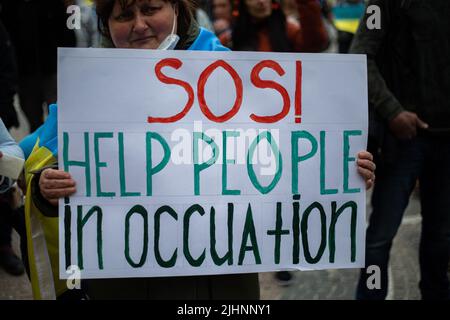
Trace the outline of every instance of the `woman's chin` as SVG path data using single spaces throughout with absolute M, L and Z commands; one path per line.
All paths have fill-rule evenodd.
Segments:
M 154 41 L 137 41 L 132 43 L 131 42 L 130 48 L 137 49 L 157 49 L 159 45 L 159 43 L 157 43 Z

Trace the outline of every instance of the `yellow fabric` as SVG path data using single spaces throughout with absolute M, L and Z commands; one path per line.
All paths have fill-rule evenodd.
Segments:
M 59 260 L 58 217 L 45 217 L 34 204 L 31 194 L 31 187 L 34 176 L 30 172 L 55 163 L 56 159 L 48 149 L 44 147 L 39 147 L 39 142 L 38 140 L 25 164 L 25 169 L 27 189 L 25 205 L 25 216 L 27 233 L 28 251 L 33 295 L 35 299 L 52 299 L 66 291 L 67 289 L 65 281 L 59 279 Z
M 354 34 L 355 34 L 359 26 L 359 22 L 361 22 L 357 19 L 343 19 L 341 20 L 335 20 L 334 23 L 337 30 L 347 32 Z

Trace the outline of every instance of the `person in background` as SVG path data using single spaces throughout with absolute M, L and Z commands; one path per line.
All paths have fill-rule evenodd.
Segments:
M 233 6 L 231 0 L 213 0 L 212 3 L 212 14 L 214 21 L 221 19 L 225 20 L 231 23 L 233 14 Z
M 419 288 L 423 299 L 450 299 L 449 280 L 447 275 L 450 252 L 450 58 L 450 2 L 446 0 L 420 1 L 412 0 L 369 0 L 368 4 L 380 7 L 380 28 L 368 28 L 369 13 L 365 15 L 354 38 L 350 52 L 367 55 L 369 100 L 374 116 L 370 119 L 369 132 L 377 158 L 378 174 L 372 196 L 372 211 L 366 235 L 366 267 L 377 266 L 381 272 L 380 288 L 368 288 L 367 284 L 372 272 L 362 268 L 356 295 L 357 299 L 385 299 L 388 291 L 388 267 L 391 247 L 418 178 L 420 183 L 420 193 L 422 225 L 419 253 L 420 275 Z
M 212 0 L 212 15 L 213 19 L 214 31 L 217 36 L 223 45 L 230 48 L 232 47 L 231 39 L 232 39 L 233 8 L 231 0 Z
M 17 89 L 17 76 L 14 57 L 13 50 L 9 37 L 1 21 L 0 22 L 0 162 L 3 154 L 7 154 L 22 158 L 24 157 L 22 152 L 8 132 L 8 128 L 14 126 L 18 126 L 17 115 L 13 105 L 13 98 Z M 15 212 L 14 203 L 15 188 L 12 188 L 14 181 L 7 177 L 0 176 L 0 267 L 10 274 L 15 275 L 20 275 L 24 273 L 24 267 L 21 260 L 15 254 L 12 248 L 11 241 L 12 241 L 11 234 L 13 226 L 12 219 Z
M 296 0 L 282 0 L 281 3 L 282 9 L 287 19 L 290 23 L 298 24 L 299 25 L 300 24 L 300 20 Z
M 320 3 L 316 0 L 296 0 L 300 24 L 290 22 L 286 17 L 278 1 L 266 0 L 243 0 L 239 2 L 239 14 L 236 20 L 232 35 L 233 49 L 240 51 L 297 52 L 320 52 L 327 48 L 329 40 L 322 18 Z
M 0 18 L 9 34 L 15 50 L 18 69 L 18 90 L 20 105 L 28 120 L 30 132 L 35 131 L 43 122 L 44 117 L 43 104 L 48 105 L 56 100 L 56 81 L 57 47 L 76 47 L 75 31 L 67 28 L 66 21 L 69 16 L 66 12 L 66 6 L 73 3 L 73 1 L 53 0 L 0 0 Z
M 97 21 L 97 17 L 95 11 L 95 3 L 91 0 L 75 0 L 75 5 L 79 6 L 81 15 L 80 28 L 78 29 L 74 29 L 76 38 L 76 46 L 85 48 L 92 47 L 96 48 L 100 46 L 100 34 L 98 30 Z
M 212 23 L 207 13 L 202 8 L 198 7 L 195 10 L 195 17 L 197 22 L 199 26 L 204 28 L 210 31 L 214 32 L 214 28 Z
M 14 50 L 8 34 L 0 18 L 0 97 L 0 115 L 6 128 L 18 127 L 19 125 L 17 114 L 13 104 L 14 104 L 14 96 L 17 91 L 17 68 L 14 54 Z
M 321 52 L 328 53 L 332 53 L 336 52 L 335 44 L 337 36 L 337 32 L 333 24 L 331 10 L 328 0 L 320 0 L 322 19 L 328 38 L 329 43 L 326 49 Z M 300 19 L 296 0 L 281 0 L 282 9 L 286 16 L 289 23 L 296 24 L 300 26 Z

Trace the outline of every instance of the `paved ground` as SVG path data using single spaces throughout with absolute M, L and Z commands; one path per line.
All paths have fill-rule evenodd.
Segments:
M 26 275 L 23 275 L 19 277 L 8 275 L 4 270 L 0 268 L 0 300 L 5 300 L 15 299 L 19 300 L 28 299 L 32 299 L 31 288 L 30 284 Z M 18 253 L 18 239 L 17 234 L 14 233 L 13 241 L 16 252 Z M 20 254 L 17 255 L 20 256 Z

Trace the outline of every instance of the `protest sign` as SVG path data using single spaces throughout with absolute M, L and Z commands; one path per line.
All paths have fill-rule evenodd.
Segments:
M 367 147 L 367 82 L 365 56 L 355 55 L 168 51 L 105 49 L 59 49 L 58 68 L 58 149 L 59 166 L 72 174 L 77 183 L 77 194 L 59 203 L 60 277 L 67 278 L 66 267 L 78 264 L 83 278 L 140 277 L 261 272 L 288 268 L 299 269 L 351 268 L 362 267 L 364 262 L 365 216 L 365 183 L 357 173 L 356 154 Z

